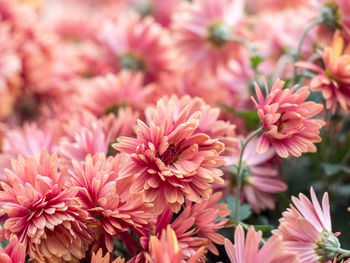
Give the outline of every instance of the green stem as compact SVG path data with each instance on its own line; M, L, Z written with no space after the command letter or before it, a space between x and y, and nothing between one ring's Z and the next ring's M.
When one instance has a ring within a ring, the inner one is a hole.
M241 181L241 177L240 173L241 173L242 160L244 151L247 145L251 139L252 139L263 130L263 127L260 127L252 133L251 134L246 140L244 144L242 144L242 146L241 150L238 164L236 178L237 176L236 183L236 206L235 217L235 221L238 222L239 218L239 211L240 199Z
M346 257L350 257L350 250L346 250L346 249L339 248L338 250L337 248L337 252L341 254L338 258L338 260L340 260Z
M315 26L323 22L323 19L320 17L311 22L307 25L302 33L301 37L298 44L296 56L295 55L294 62L296 62L299 58L302 46L303 43L308 32ZM294 64L293 78L293 82L295 85L296 79L296 74L297 76L296 67Z
M249 49L249 51L253 54L255 54L257 49L255 45L254 45L246 39L242 37L238 36L231 36L230 40L234 42L238 42L242 44Z

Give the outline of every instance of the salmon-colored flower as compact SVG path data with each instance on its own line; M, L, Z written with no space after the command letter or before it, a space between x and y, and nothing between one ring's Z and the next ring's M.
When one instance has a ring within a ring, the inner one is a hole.
M281 236L286 247L290 251L296 252L301 263L313 263L324 262L328 260L332 260L338 253L333 250L328 250L326 247L339 248L340 246L337 236L339 234L333 234L331 222L329 201L327 192L324 195L322 201L322 207L320 206L313 188L310 189L311 197L311 201L303 194L299 194L299 198L292 197L293 204L282 214L283 216L280 220L280 224L277 230L274 230L274 234Z
M0 262L3 263L25 263L26 249L24 245L25 244L19 243L17 236L12 236L9 243L4 249L0 247Z
M129 177L122 179L119 174L122 167L129 164L130 160L126 155L119 154L114 157L107 158L103 152L94 156L88 155L84 162L79 163L73 160L74 171L71 175L71 182L66 183L70 186L76 186L81 188L77 195L77 199L81 206L90 213L92 217L97 218L97 223L101 224L103 233L101 237L110 253L113 249L113 236L117 235L123 239L125 235L129 237L128 230L138 231L139 229L152 230L155 220L153 213L153 206L148 203L143 203L142 194L130 194L129 187L133 179ZM128 240L125 240L126 246Z
M44 148L40 155L25 159L20 155L18 160L12 163L13 171L6 170L7 179L9 183L1 183L3 189L0 193L0 200L2 203L4 211L8 218L4 224L5 238L9 239L14 236L18 237L19 241L25 244L28 254L34 261L41 262L51 261L52 262L77 262L84 257L93 239L91 230L87 225L90 221L88 214L73 200L80 188L74 187L65 190L63 187L68 171L67 166L59 172L57 170L57 156L54 154L50 156Z
M298 263L298 259L294 253L287 251L282 242L281 238L277 236L273 236L267 240L267 241L259 250L259 244L261 240L262 236L262 231L256 231L252 225L247 232L246 238L242 225L238 225L235 230L234 237L234 246L229 239L225 239L225 246L226 252L229 258L231 263Z
M169 224L166 229L163 229L160 239L156 236L151 236L149 244L150 252L145 254L148 263L184 263L182 262L193 263L198 262L203 256L205 252L205 248L201 247L196 253L185 261L183 259L183 251L178 242L176 234Z
M319 51L320 54L324 63L324 69L314 64L307 62L297 62L295 65L309 69L317 73L317 75L311 79L310 86L311 89L317 91L321 91L323 96L326 101L326 108L330 110L334 115L336 112L339 104L344 111L349 112L350 110L350 69L348 66L350 63L350 45L344 47L344 41L337 31L334 36L331 46L325 47L324 51Z
M139 16L135 14L131 14L119 18L117 23L107 22L103 28L100 37L112 54L111 63L117 64L117 68L133 71L139 71L144 72L145 76L147 82L157 80L160 72L172 72L176 69L174 62L176 59L172 50L169 36L167 31L154 21L150 16L143 19Z
M247 145L243 154L241 172L243 176L242 178L241 199L242 202L248 202L251 206L254 212L259 213L267 208L271 210L275 208L275 198L274 194L286 191L287 186L283 181L278 171L278 168L272 159L275 157L275 152L273 148L269 148L264 154L259 154L255 151L258 144L258 139L254 138ZM233 164L237 164L239 159L239 153L230 157L226 158L227 165ZM230 182L230 187L236 188L235 175Z
M266 98L265 99L257 83L255 83L255 89L257 96L257 101L253 98L257 108L258 115L263 125L264 131L259 140L257 148L257 153L263 153L267 151L271 144L279 156L286 158L290 155L298 157L305 152L316 152L317 149L314 143L320 142L319 131L326 123L320 119L309 119L323 110L323 105L310 101L305 101L308 97L310 93L307 87L303 87L297 90L297 85L290 89L283 89L284 81L276 80L270 91L265 81Z
M118 143L113 145L115 149L130 154L132 162L122 172L123 176L136 175L130 190L133 193L143 192L144 201L154 203L156 212L161 213L168 206L177 213L186 199L197 203L210 197L212 183L222 183L222 171L216 168L223 164L223 160L219 155L224 149L224 144L200 131L200 127L206 126L206 119L201 123L201 111L191 112L189 105L183 105L179 108L179 100L174 97L170 99L160 99L155 108L146 109L147 124L139 120L138 123L137 138L119 137Z
M110 253L107 252L105 256L102 255L102 249L99 249L97 253L95 255L94 251L92 254L91 263L110 263L110 257ZM125 260L119 257L112 262L111 263L124 263L125 261Z
M242 18L244 3L243 1L219 0L199 0L191 2L184 2L177 11L173 14L173 22L172 26L174 30L174 37L179 53L184 55L185 61L185 69L195 68L201 70L215 72L219 66L226 66L229 60L233 58L237 51L237 44L232 41L233 33L238 31L239 23Z

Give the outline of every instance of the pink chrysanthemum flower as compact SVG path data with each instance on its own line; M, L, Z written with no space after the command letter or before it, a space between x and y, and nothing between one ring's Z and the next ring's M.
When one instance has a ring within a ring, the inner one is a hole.
M127 165L130 160L126 155L119 154L114 157L107 158L103 152L93 157L89 155L86 157L85 162L79 163L73 160L74 171L71 175L71 182L68 183L69 186L79 186L80 190L77 195L77 199L81 206L90 213L92 217L97 218L97 223L102 225L102 233L101 237L110 253L113 249L113 236L118 236L123 239L124 243L128 246L127 242L132 238L128 232L128 230L138 231L142 229L151 231L155 222L153 214L153 206L148 203L143 203L142 194L130 194L129 187L132 182L132 178L120 178L120 170L123 166Z
M6 175L9 183L1 183L3 189L0 193L0 200L2 203L4 211L8 218L4 224L5 239L9 239L13 236L17 236L20 242L25 244L28 254L34 261L41 262L77 262L84 257L93 239L91 230L87 226L90 220L87 212L80 208L74 200L74 198L80 188L74 187L67 189L62 189L68 172L67 167L58 172L57 169L57 157L54 153L51 157L44 148L39 157L37 156L25 159L19 155L19 160L12 163L13 171L6 170Z
M17 236L12 236L9 243L4 249L0 247L0 262L3 263L25 263L26 249L24 245L25 244L19 243Z
M242 18L244 3L243 1L221 0L199 0L191 2L184 2L174 14L173 19L174 38L180 54L184 55L186 69L195 68L202 70L215 72L219 66L225 66L235 55L237 51L237 44L232 41L233 33L238 31L239 23Z
M350 110L350 70L348 66L350 63L350 45L344 48L344 39L337 33L335 33L331 46L325 47L324 51L319 51L320 54L324 63L324 69L314 64L307 62L297 62L295 65L309 69L317 73L316 77L313 77L310 83L310 89L317 91L321 91L323 96L326 101L326 108L330 110L334 115L338 108L338 102L344 111L349 112Z
M222 171L218 169L224 162L219 155L224 149L224 144L199 131L200 127L206 125L206 120L201 123L201 111L191 112L189 105L178 106L179 100L174 97L170 99L160 99L155 108L146 109L147 124L138 120L137 138L121 137L117 138L119 143L112 145L116 150L130 154L132 162L123 170L123 176L136 175L135 179L130 189L132 193L143 192L145 202L154 202L156 213L160 213L169 205L173 211L178 212L186 199L197 203L210 197L212 183L223 183L222 177Z
M284 81L276 80L270 91L265 81L266 98L265 99L257 83L255 83L255 89L257 96L257 101L253 98L257 108L258 115L263 124L264 132L261 136L257 148L257 153L265 153L269 148L271 144L278 155L286 159L290 155L298 157L305 152L316 152L317 149L314 143L320 142L319 131L326 123L320 119L309 119L323 110L323 105L310 101L305 101L308 97L310 92L306 86L297 90L297 85L290 89L283 89Z
M287 186L279 175L278 168L274 163L272 159L275 157L275 152L273 148L269 148L264 154L259 154L255 151L258 144L258 139L253 138L246 147L242 159L242 166L241 170L243 175L242 181L241 198L241 202L248 202L251 206L254 212L259 213L267 208L271 210L275 208L275 198L274 194L286 191ZM226 164L237 164L239 157L239 153L226 159ZM230 187L235 187L235 180L232 180ZM231 179L235 179L235 175L234 177Z
M267 242L259 250L259 244L261 240L262 236L262 231L256 231L252 225L249 229L246 237L242 226L238 225L235 230L234 239L234 246L229 239L225 239L225 246L226 252L229 258L231 263L297 263L299 262L296 255L286 250L282 242L281 238L277 236L273 236L267 240Z
M327 247L339 248L340 246L337 236L339 234L333 234L332 229L328 193L325 193L322 200L322 207L320 206L313 188L310 189L311 197L311 202L304 194L299 194L299 199L295 197L292 197L293 204L282 214L283 216L280 220L280 224L277 230L274 230L274 234L281 236L286 247L290 251L296 252L301 263L313 263L324 262L328 260L332 260L338 253L327 249Z
M148 263L185 263L183 262L192 263L198 262L203 257L205 252L205 248L201 247L197 252L185 261L183 258L183 251L178 242L176 234L169 224L166 229L163 229L160 239L156 236L151 236L149 244L150 252L145 254Z
M89 154L93 155L102 152L106 154L110 151L109 145L119 136L122 135L131 136L133 133L133 128L136 122L138 115L129 108L125 109L119 109L117 118L112 114L104 116L100 119L98 119L89 112L85 111L76 118L72 118L65 126L65 136L62 137L58 147L58 153L62 164L67 165L71 165L71 160L84 161L86 156Z
M120 17L117 23L107 22L102 30L101 37L102 40L110 51L112 55L112 59L111 63L117 64L117 68L133 71L139 71L144 72L147 83L148 82L158 79L159 72L172 72L176 69L174 63L175 57L171 45L170 39L167 31L154 21L150 16L143 19L139 16L135 14L127 15L129 16Z
M96 78L89 84L92 86L88 87L87 92L91 91L86 98L87 102L86 101L87 108L97 115L102 115L108 113L117 111L122 107L130 106L132 109L143 110L153 98L151 97L154 90L153 84L144 86L144 78L142 72L135 73L128 71L122 71L117 75L109 74L106 76Z
M92 254L91 263L110 263L110 254L108 253L107 252L105 256L102 255L102 249L99 249L97 253L95 255L94 251ZM125 260L119 257L112 261L111 263L124 263L125 261Z

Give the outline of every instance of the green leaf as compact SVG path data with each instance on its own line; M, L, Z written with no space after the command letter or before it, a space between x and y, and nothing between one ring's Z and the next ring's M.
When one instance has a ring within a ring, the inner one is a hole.
M0 247L4 248L8 245L9 241L10 240L2 240L4 241L0 241Z
M343 165L337 164L323 163L322 165L324 169L326 175L328 176L332 176L339 173L339 172L343 172L347 174L350 174L350 168L347 167Z
M237 111L231 107L227 105L221 103L217 104L228 112L243 119L248 126L250 128L254 129L258 126L259 122L260 121L256 111L241 110Z
M255 230L258 231L260 230L261 231L264 233L266 232L270 232L274 227L271 225L254 225Z
M260 56L257 55L250 58L251 65L253 69L256 69L260 63L264 61L264 59Z
M243 204L245 205L240 205L239 208L238 221L242 221L248 218L249 218L252 213L251 208L248 204ZM235 219L236 205L236 198L233 196L232 195L228 195L226 198L228 209L230 209L231 213L230 214L230 218Z

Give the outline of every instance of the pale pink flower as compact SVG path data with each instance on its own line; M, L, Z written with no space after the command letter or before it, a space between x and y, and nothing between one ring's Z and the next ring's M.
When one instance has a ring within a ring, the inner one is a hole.
M153 85L144 85L144 75L140 72L132 72L123 70L116 75L109 74L105 76L96 78L91 81L86 89L88 93L86 97L86 107L92 112L97 115L101 115L118 110L123 107L130 107L137 110L144 110L148 102L151 102L154 91Z
M25 244L28 254L34 261L41 262L51 261L58 262L77 262L84 257L93 239L91 229L88 228L87 224L90 220L87 212L80 208L74 200L74 198L80 188L74 187L65 190L63 187L68 171L67 166L58 173L57 166L57 156L54 154L50 156L44 148L40 155L25 159L20 155L18 161L12 161L13 171L6 170L7 179L9 183L1 183L3 189L0 193L0 198L4 212L8 218L4 224L5 239L8 239L14 236L18 237L19 241Z
M249 203L255 213L259 213L263 210L268 209L274 210L276 199L274 194L286 191L287 186L283 181L279 173L277 165L272 161L275 156L275 152L273 148L270 148L262 154L256 153L256 148L258 144L258 138L253 138L246 147L242 159L242 166L241 170L243 175L241 193L241 201ZM225 158L227 165L238 164L240 149L235 156ZM235 188L235 176L229 182L231 188ZM233 176L233 174L229 174L228 176Z
M119 236L128 248L128 241L132 238L128 231L152 230L155 222L155 218L153 214L153 205L143 202L142 194L130 194L129 187L132 182L133 178L128 177L124 179L120 177L120 170L131 161L126 155L118 154L114 157L107 158L103 152L94 156L88 155L84 162L73 161L74 172L71 173L71 181L67 182L68 188L77 186L81 188L77 195L77 199L83 209L89 212L92 217L98 218L95 223L102 226L100 238L107 248L109 252L113 252L113 236Z
M298 157L303 153L308 152L316 152L317 149L314 143L320 142L319 131L326 123L320 119L309 119L322 111L323 105L310 101L306 101L310 93L307 87L303 87L297 90L297 85L290 89L287 88L283 89L284 81L276 80L270 91L265 81L266 98L262 93L257 83L255 83L255 89L257 96L257 101L253 98L257 108L258 115L263 124L264 132L260 137L257 149L257 153L263 153L267 151L271 145L280 157L286 158L290 155Z
M242 19L243 13L244 1L222 0L198 0L190 2L183 2L179 9L174 13L172 27L174 31L174 39L181 55L183 54L185 60L184 69L188 69L195 68L201 70L215 72L219 66L226 66L230 59L234 57L237 52L237 44L230 39L238 32L239 24Z
M144 72L147 83L148 82L156 80L161 72L174 72L176 68L174 62L176 59L172 50L170 38L167 31L154 21L150 16L143 19L139 16L135 14L128 14L130 15L119 17L118 22L106 22L101 33L101 40L111 52L111 63L115 64L118 69L124 69L132 71L139 71Z
M325 47L324 51L319 51L324 64L324 68L308 62L296 62L297 66L309 69L317 73L317 75L311 79L310 86L311 89L317 91L321 91L323 96L326 101L326 108L330 110L334 115L338 108L338 103L344 111L349 112L350 110L350 70L348 66L350 63L350 45L344 46L344 41L337 31L334 35L332 45Z
M4 249L0 247L0 262L5 263L25 263L26 249L24 245L25 244L19 243L17 236L12 236L9 243Z
M130 189L132 193L143 192L144 201L154 203L156 212L161 213L168 206L177 213L186 199L197 203L210 197L212 183L222 183L222 171L217 168L223 164L223 160L219 155L224 149L224 144L200 131L201 127L205 127L207 119L201 122L201 111L192 111L189 105L179 105L179 100L176 96L170 99L160 99L155 108L146 109L147 124L138 119L137 138L123 137L118 137L118 143L112 146L116 149L130 155L132 162L122 172L123 176L130 176L135 175L135 179Z
M282 215L284 216L279 220L280 224L277 230L273 233L283 238L283 242L286 248L290 251L297 253L301 263L315 263L322 262L333 259L337 254L337 252L328 251L325 247L331 246L336 248L340 246L339 242L337 238L337 234L333 234L332 229L328 193L325 193L322 200L322 208L312 187L310 190L311 196L311 201L303 194L299 194L299 198L292 197L293 204Z
M94 251L92 254L91 263L110 263L110 255L111 254L107 252L105 256L102 255L102 249L99 249L97 253L95 255ZM124 263L125 261L126 260L119 257L117 258L111 262L112 263Z
M234 243L233 245L229 239L225 239L225 246L226 252L229 258L231 263L297 263L299 262L295 254L288 251L284 246L281 238L277 236L273 236L267 240L267 241L259 250L259 244L261 240L262 236L262 231L256 231L252 225L247 232L246 238L242 225L238 225L235 230L234 237Z

